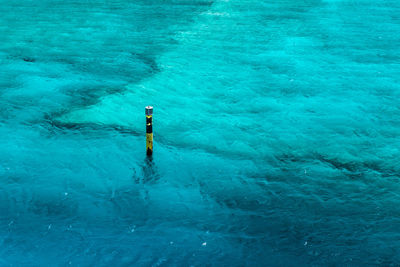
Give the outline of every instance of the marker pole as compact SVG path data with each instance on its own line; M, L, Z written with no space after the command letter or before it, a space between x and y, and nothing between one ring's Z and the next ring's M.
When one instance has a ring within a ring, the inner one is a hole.
M151 156L153 152L153 135L152 122L153 108L152 106L148 106L145 108L146 120L146 152L147 156Z

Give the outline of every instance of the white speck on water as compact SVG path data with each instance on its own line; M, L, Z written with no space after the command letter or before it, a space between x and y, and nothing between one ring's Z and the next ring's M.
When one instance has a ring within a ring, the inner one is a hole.
M307 246L308 242L306 240L304 243L304 246Z
M48 227L48 230L50 230L52 226L52 225L51 223Z
M175 243L172 241L170 241L170 245L173 245Z
M133 225L130 230L131 233L135 232L136 225Z
M68 192L65 192L64 195L67 196L68 194Z
M203 242L202 245L202 246L206 246L207 244L207 242Z

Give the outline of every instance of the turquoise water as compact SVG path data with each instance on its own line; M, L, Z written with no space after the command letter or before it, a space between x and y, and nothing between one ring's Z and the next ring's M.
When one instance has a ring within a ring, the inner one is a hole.
M0 1L0 266L300 266L331 266L400 265L400 138L400 2L392 0L302 0L259 1L253 0L196 1L192 0L84 1L7 1ZM154 105L154 156L151 161L145 157L145 126L144 109L146 105Z

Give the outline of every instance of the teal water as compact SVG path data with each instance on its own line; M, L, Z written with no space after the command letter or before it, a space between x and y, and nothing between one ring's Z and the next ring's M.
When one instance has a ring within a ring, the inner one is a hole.
M0 1L0 223L0 266L339 266L400 265L400 168L397 160L400 156L400 47L400 2L392 0L325 0L281 1L230 0L66 1L52 0L30 1ZM145 126L144 109L146 105L154 105L154 156L151 161L145 158Z

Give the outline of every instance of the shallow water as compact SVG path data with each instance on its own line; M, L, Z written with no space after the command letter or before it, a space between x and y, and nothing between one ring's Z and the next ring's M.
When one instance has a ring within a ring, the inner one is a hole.
M400 170L398 165L400 124L400 64L400 3L396 1L329 1L307 0L257 1L253 0L197 1L166 0L162 1L4 1L0 0L0 210L0 265L121 266L186 266L339 265L400 265ZM144 106L154 105L155 154L152 160L145 159L144 136Z

